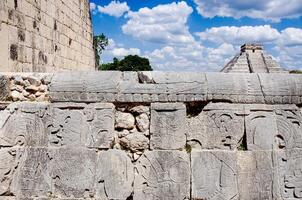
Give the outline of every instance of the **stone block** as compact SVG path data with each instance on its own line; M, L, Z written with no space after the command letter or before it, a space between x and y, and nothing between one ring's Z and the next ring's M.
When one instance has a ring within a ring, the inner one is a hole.
M98 156L96 178L97 176L96 185L96 197L98 198L102 197L108 199L118 199L125 200L131 195L133 191L134 171L134 167L130 159L124 151L118 150L107 150L109 151L101 152Z
M206 78L208 85L208 100L221 100L234 102L241 103L247 103L251 102L252 103L256 102L260 103L264 103L264 99L259 81L257 74L243 74L237 73L239 74L216 73L206 73Z
M186 108L184 104L180 103L152 103L151 106L151 118L150 133L151 137L150 140L150 149L165 149L167 150L172 149L177 149L184 148L186 143L186 133L185 129L186 117Z
M192 199L215 199L228 200L239 199L237 179L236 152L218 151L193 151L191 155L192 189Z
M19 198L42 197L46 197L51 194L52 188L51 183L52 185L52 180L50 174L50 167L49 163L52 158L49 154L47 148L28 148L22 153L19 165L17 169L17 173L15 173L13 182L11 187L11 192Z
M275 187L277 191L275 193L275 198L278 199L290 200L297 199L302 199L302 149L292 149L285 151L274 151L274 162L276 169L276 174Z
M87 93L95 93L104 94L108 93L117 94L118 92L118 86L121 79L122 73L120 72L74 72L70 73L59 73L54 75L50 87L50 97L51 101L56 102L56 101L60 102L64 101L83 102L92 102L96 100L87 99ZM58 94L65 92L71 92L73 95L67 98Z
M113 111L114 107L113 104L89 104L91 105L72 103L59 103L51 105L51 106L47 121L47 124L49 135L50 144L54 146L70 146L85 145L90 148L94 148L107 149L110 147L113 140L114 128L114 115Z
M143 199L148 200L158 199L173 200L181 200L190 198L190 163L188 154L186 152L176 151L151 151L149 152L145 152L139 159L136 164L137 173L135 178L134 185L134 193L133 200L141 200Z
M196 116L192 116L187 119L187 139L192 141L196 141L200 144L202 149L220 149L233 150L237 148L240 143L243 139L244 135L244 104L214 103L207 105L200 114Z
M96 154L94 150L90 150L79 147L75 148L62 148L55 150L50 151L50 155L51 159L50 168L51 176L53 184L53 195L58 196L65 198L69 197L80 198L88 197L94 194L94 187L96 160Z
M15 104L12 104L7 108L13 112L10 116L6 111L5 123L4 121L2 127L0 130L0 146L7 146L11 147L16 146L47 147L47 136L45 130L45 126L43 122L44 114L46 110L46 104L32 103L31 104L25 103L19 103Z
M251 200L249 199L261 200L265 199L270 200L276 199L273 196L275 190L274 185L274 168L273 164L272 151L238 151L237 154L238 183L239 197L240 200Z

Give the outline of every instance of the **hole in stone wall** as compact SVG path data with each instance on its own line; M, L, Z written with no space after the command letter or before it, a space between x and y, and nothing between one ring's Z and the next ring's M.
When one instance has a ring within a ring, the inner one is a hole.
M44 52L40 51L39 54L39 63L43 64L47 64L47 56L42 53Z
M73 39L69 38L69 47L72 43L72 40Z
M18 58L18 46L16 44L12 44L10 47L10 58L13 60L17 60Z
M19 29L18 30L18 39L23 42L25 41L25 32L23 30Z
M56 44L54 47L55 53L58 49L58 46Z
M203 110L204 108L208 103L209 102L205 102L199 101L201 102L190 102L186 103L187 116L190 117L195 117L199 115Z
M246 129L246 125L244 121L244 133L242 138L239 142L237 148L237 150L242 151L247 151L248 147L247 149L247 138Z
M37 23L34 19L33 24L33 28L36 29L37 27Z
M18 0L14 0L14 8L17 9L18 7Z
M54 24L54 30L57 30L57 21L55 19Z

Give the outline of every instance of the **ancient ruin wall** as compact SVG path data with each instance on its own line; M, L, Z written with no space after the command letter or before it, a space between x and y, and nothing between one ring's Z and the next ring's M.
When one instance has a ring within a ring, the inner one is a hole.
M72 73L40 74L8 74L0 75L0 97L2 101L0 115L0 199L11 200L27 199L34 200L49 199L132 200L215 200L252 200L287 200L302 199L301 189L302 151L302 118L300 109L302 101L302 75L195 73L133 72L74 72Z
M46 72L70 70L94 70L95 65L93 48L92 27L89 11L89 5L87 0L0 0L0 7L0 71L5 72Z

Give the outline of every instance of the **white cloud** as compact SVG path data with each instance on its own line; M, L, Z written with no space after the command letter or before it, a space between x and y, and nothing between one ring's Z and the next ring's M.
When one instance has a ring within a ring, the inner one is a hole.
M294 18L302 16L302 5L301 0L264 0L266 1L260 0L219 0L215 1L211 0L194 0L197 6L198 11L202 16L211 18L216 16L229 17L239 18L247 16L253 18L260 18L265 20L269 20L278 21L284 18Z
M278 42L282 45L289 46L298 45L302 45L302 29L296 28L287 28L281 31L281 37L280 37Z
M129 55L140 55L141 53L140 49L136 48L128 48L130 49L122 48L114 48L112 51L112 55L115 57L120 57L118 58L123 57Z
M215 27L208 29L204 32L196 33L197 37L198 36L203 40L209 41L220 44L224 43L239 44L239 45L244 43L253 42L263 43L270 42L277 40L280 36L280 33L269 25L265 25L261 26L240 26L242 27L229 26Z
M92 2L88 5L90 5L90 10L93 11L96 9L96 4Z
M135 12L130 12L125 16L129 19L126 24L121 27L124 33L132 36L143 41L146 41L158 43L185 43L194 41L194 39L190 33L186 24L189 15L193 12L192 8L188 6L186 2L182 1L181 2L162 5L159 5L151 9L149 8L142 8Z
M126 12L130 11L130 9L126 2L120 3L122 2L117 1L113 0L115 1L112 1L107 5L103 7L104 6L97 6L99 12L102 13L110 15L110 16L119 17L123 16Z

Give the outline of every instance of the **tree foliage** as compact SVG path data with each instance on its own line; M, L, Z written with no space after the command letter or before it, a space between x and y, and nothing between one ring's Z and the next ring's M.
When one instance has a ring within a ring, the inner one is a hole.
M99 69L102 70L109 70L128 71L151 71L153 70L148 59L137 55L129 55L125 57L123 58L125 59L119 60L117 58L113 58L113 62L112 63L102 64Z
M288 73L293 74L302 74L302 70L292 70Z
M99 67L100 63L100 55L101 55L103 50L105 50L106 46L110 45L109 44L108 38L102 33L102 34L94 36L93 41L93 45L95 53L96 67L97 68Z

